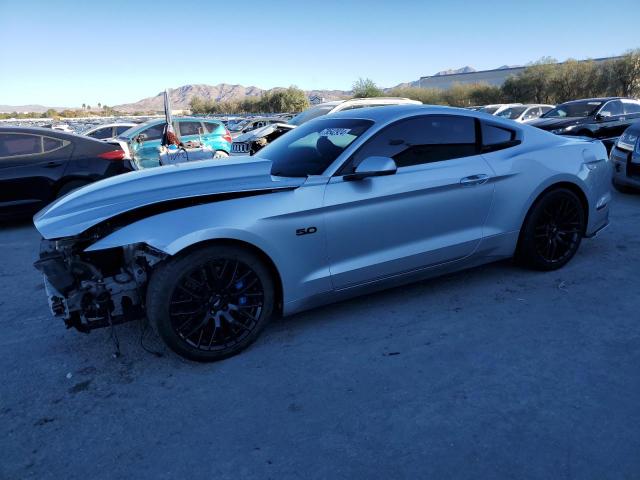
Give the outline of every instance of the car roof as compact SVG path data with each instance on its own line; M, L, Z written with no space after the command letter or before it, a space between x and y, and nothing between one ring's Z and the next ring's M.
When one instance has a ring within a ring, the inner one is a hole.
M173 117L173 121L190 121L197 122L195 121L202 122L216 122L220 123L221 120L211 118L197 117L184 117L180 116L178 117ZM165 117L159 117L161 118L152 119L140 124L135 125L141 127L145 127L154 125L165 122Z
M75 133L67 132L60 130L50 128L36 127L10 126L0 126L0 133L27 133L36 135L40 135L63 139L78 141L79 139L83 140L100 141L91 138L82 136Z
M466 116L470 116L476 118L485 118L493 121L497 120L497 117L481 112L472 111L464 108L432 105L406 104L402 105L393 105L381 107L362 108L334 113L321 117L317 119L336 118L361 119L370 120L379 123L385 123L406 117L411 114L442 114Z
M621 100L619 99L634 100L630 98L620 97L598 97L596 98L588 98L573 100L565 102L562 103L564 104L568 104L582 102L590 102L588 101L597 102L604 102L612 100Z

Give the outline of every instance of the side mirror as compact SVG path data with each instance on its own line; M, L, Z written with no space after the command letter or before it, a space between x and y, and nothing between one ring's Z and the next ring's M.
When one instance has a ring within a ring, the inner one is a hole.
M380 156L372 156L364 159L356 168L354 173L348 174L343 177L345 181L361 180L370 177L392 175L396 173L397 167L395 162L392 158Z
M148 138L146 134L144 133L139 133L141 134L137 135L135 139L137 143L141 143L145 141Z
M611 115L610 116L609 112L601 112L603 113L598 113L595 118L598 121L605 121L609 119L610 119Z

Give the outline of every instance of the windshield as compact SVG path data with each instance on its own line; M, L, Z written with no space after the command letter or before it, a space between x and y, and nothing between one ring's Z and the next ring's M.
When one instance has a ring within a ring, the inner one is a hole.
M250 122L249 120L242 120L229 126L229 130L232 131L240 131L244 129Z
M491 107L483 107L479 109L479 111L485 113L493 115L499 108L499 106L495 106Z
M514 107L508 108L501 112L496 115L499 117L509 119L515 119L519 118L526 109L527 107L523 106L521 107Z
M582 118L592 116L602 104L604 102L598 101L583 101L581 102L573 102L562 104L555 108L544 114L541 118L554 118L577 117Z
M318 105L307 110L299 114L291 119L288 123L292 125L299 126L308 121L317 117L328 114L336 105Z
M357 119L333 119L327 118L314 121L297 128L279 138L259 151L255 156L273 161L271 175L291 177L303 177L322 174L326 169L347 147L373 125L373 121Z

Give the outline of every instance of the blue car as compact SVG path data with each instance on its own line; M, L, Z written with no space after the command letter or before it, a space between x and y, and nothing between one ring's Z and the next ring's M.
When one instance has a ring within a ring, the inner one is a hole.
M232 139L229 132L222 122L210 119L186 117L178 117L173 120L175 132L179 134L182 143L193 142L199 142L214 151L214 158L221 158L228 157L231 149ZM161 144L165 121L163 117L158 119L151 120L131 128L117 137L118 141L127 144L132 158L138 167L142 169L159 166L159 148Z

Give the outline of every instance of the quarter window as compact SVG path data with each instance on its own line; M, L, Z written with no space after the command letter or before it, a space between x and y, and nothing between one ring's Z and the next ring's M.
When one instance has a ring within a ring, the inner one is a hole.
M198 135L201 128L200 122L179 122L180 135L185 136Z
M361 161L370 156L385 156L393 158L399 168L475 155L478 151L476 139L475 120L471 117L467 117L447 115L429 115L402 120L384 129L367 142L354 156L352 167L357 166Z
M43 137L43 150L44 152L48 152L62 148L64 144L62 140L57 139L49 137Z
M211 122L207 122L204 124L208 132L208 133L212 133L216 131L219 128L220 124Z
M505 128L487 124L482 121L482 136L483 152L490 152L514 146L513 142L516 138L516 134L515 131Z

